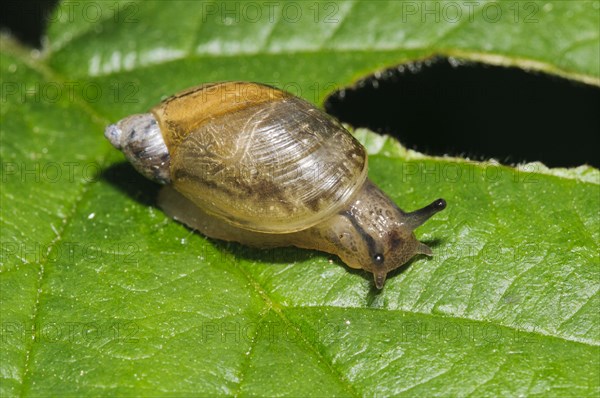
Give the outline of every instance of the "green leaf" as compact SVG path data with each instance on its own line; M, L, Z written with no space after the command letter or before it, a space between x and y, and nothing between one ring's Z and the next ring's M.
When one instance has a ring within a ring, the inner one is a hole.
M498 395L597 396L600 392L599 257L600 172L594 168L549 169L538 163L510 167L465 159L430 157L404 149L397 141L362 130L354 132L370 151L370 177L404 209L411 210L442 196L450 206L417 231L418 237L434 246L434 258L418 258L390 277L383 292L374 292L369 275L350 270L332 255L291 248L257 250L204 238L169 219L154 204L158 187L135 173L103 137L104 126L126 115L141 112L178 90L207 81L243 79L276 84L318 104L334 89L391 66L436 54L548 72L599 86L598 1L554 2L268 2L63 2L50 18L46 48L40 54L3 35L0 55L2 180L0 290L2 338L0 372L1 396L160 396L164 395L357 396L494 396ZM463 17L453 21L458 5Z

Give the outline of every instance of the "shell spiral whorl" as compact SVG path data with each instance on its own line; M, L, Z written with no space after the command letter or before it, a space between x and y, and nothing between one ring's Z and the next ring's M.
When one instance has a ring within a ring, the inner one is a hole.
M120 149L136 170L146 177L162 184L166 184L171 182L170 175L170 155L155 117L151 114L136 114L123 119L117 123L108 126L105 131L105 136L115 148Z

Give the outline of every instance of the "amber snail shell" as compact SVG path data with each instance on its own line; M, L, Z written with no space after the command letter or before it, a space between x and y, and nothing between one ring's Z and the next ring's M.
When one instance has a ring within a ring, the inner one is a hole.
M107 127L105 135L116 148L121 150L132 165L147 178L166 185L159 195L159 204L170 216L209 237L259 247L295 246L337 254L348 266L373 272L376 288L383 288L387 273L401 266L417 254L432 255L431 249L416 239L413 230L447 205L442 198L415 212L404 212L367 178L367 151L336 119L302 99L270 86L247 82L222 82L201 85L174 95L151 109L150 113L133 115Z

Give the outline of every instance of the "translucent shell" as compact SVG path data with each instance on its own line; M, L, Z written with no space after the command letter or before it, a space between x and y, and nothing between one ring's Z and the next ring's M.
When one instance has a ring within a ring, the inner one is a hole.
M205 211L247 230L272 233L287 233L306 229L344 209L364 184L367 177L367 157L364 147L349 134L337 121L308 102L272 87L254 83L238 82L227 82L199 86L185 91L164 101L152 110L161 130L171 158L170 169L171 182L174 188Z

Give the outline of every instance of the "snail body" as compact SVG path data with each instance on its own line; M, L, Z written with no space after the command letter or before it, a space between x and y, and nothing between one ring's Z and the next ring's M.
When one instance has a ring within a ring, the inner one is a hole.
M186 90L165 100L145 114L132 115L106 128L105 135L116 148L121 150L134 167L146 177L166 185L159 195L159 205L172 217L210 237L258 247L294 246L328 252L337 255L351 268L362 268L373 273L376 286L382 289L387 274L405 263L416 254L432 255L430 248L415 238L413 230L446 205L441 198L424 208L411 213L403 212L367 178L368 163L365 149L338 121L307 102L286 92L262 84L243 82L222 82L203 85Z

